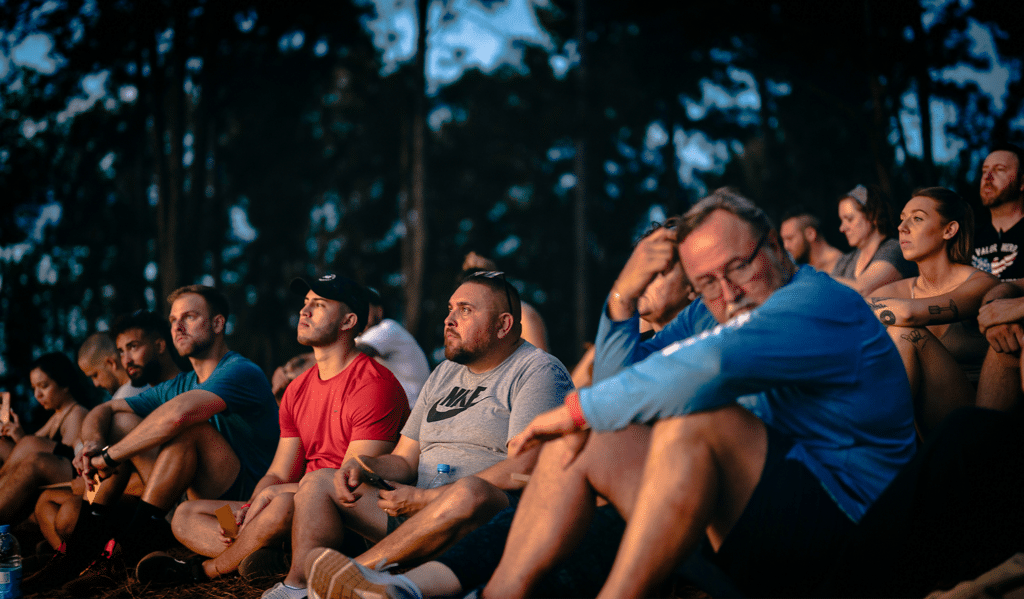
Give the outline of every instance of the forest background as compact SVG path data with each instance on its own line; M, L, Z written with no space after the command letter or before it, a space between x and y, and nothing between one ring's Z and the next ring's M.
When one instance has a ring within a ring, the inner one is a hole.
M50 350L73 353L88 334L108 328L115 315L142 308L166 313L165 295L183 283L215 284L230 298L229 345L268 371L303 350L294 339L300 300L286 290L291 277L339 272L382 290L389 314L413 332L434 364L441 359L444 310L465 253L472 250L491 257L547 321L551 351L571 368L593 335L605 295L640 233L653 221L677 214L718 185L732 185L777 217L797 203L818 211L832 244L848 250L837 230L836 197L860 183L879 185L899 208L915 187L938 185L954 188L976 206L979 165L993 142L1024 140L1023 15L1017 2L953 0L622 2L583 0L314 0L298 3L246 0L6 0L0 7L0 385L28 403L27 368L32 359Z

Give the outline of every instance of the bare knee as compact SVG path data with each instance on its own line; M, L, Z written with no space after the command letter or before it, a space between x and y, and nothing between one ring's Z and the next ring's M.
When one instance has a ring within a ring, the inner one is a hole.
M110 427L110 437L114 440L120 440L138 425L142 419L133 413L125 412L117 412L113 414Z
M173 534L179 540L190 537L189 532L193 530L197 519L207 514L206 506L204 501L184 501L175 509L171 524Z
M291 529L294 513L294 493L281 493L273 498L263 511L264 517L260 519L270 524L268 534L273 535L288 533Z
M467 521L476 518L483 513L492 515L508 505L507 497L502 491L490 483L476 476L468 476L456 481L441 499L440 511L435 517L445 520Z

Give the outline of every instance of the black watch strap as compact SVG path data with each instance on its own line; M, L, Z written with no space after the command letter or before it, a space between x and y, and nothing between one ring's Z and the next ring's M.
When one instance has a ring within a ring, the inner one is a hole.
M112 458L109 454L108 449L109 451L110 445L103 447L100 454L104 461L108 467L113 468L117 467L121 463Z

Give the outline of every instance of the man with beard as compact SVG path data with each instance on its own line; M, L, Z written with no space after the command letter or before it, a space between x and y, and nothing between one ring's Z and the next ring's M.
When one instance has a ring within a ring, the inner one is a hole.
M559 404L572 387L570 376L559 360L521 339L521 306L517 290L506 282L502 273L490 271L470 275L451 296L445 321L444 343L446 360L429 375L393 453L347 462L337 472L321 471L306 481L296 494L292 546L292 568L283 584L265 598L306 597L305 560L314 547L340 547L347 528L377 544L356 559L371 568L381 562L411 565L435 555L515 501L536 458L535 452L524 452L514 459L507 459L506 444L536 415ZM362 464L395 489L377 491L369 486L370 474ZM441 472L447 471L445 481L435 482ZM341 556L334 551L326 557Z
M817 270L827 273L831 272L842 255L841 251L830 245L821 232L821 223L819 218L803 208L793 208L784 216L779 231L785 248L797 264L809 264Z
M990 345L979 379L976 404L982 407L1007 410L1019 405L1024 397L1021 385L1021 347L1024 336L1024 260L1018 256L1024 240L1024 177L1021 170L1024 150L1006 143L992 150L983 163L979 193L983 205L989 209L990 219L979 217L976 227L973 266L996 275L1004 282L990 290L985 296L978 320L981 331L986 335Z
M1024 179L1021 175L1021 167L1024 151L1013 145L1007 144L994 148L984 160L979 193L982 205L988 208L990 219L979 216L976 227L973 266L997 276L1004 282L1024 278L1024 260L1019 258L1020 245L1024 245Z
M172 355L170 332L165 320L150 311L139 310L129 314L124 314L115 319L110 335L114 340L121 365L135 387L145 389L171 379L178 375L180 371Z
M701 300L692 304L652 342L662 348L590 387L568 394L563 406L541 415L508 445L510 458L545 445L503 544L498 517L469 535L436 560L397 576L357 569L359 576L325 576L332 571L313 561L310 576L312 589L324 596L324 580L390 597L452 596L487 582L482 597L556 596L650 597L683 559L693 554L707 555L739 588L719 589L721 595L800 596L808 594L862 516L915 450L912 401L902 361L883 327L857 293L809 267L794 266L765 212L729 189L720 189L690 208L675 231L677 255ZM613 288L605 316L617 319L611 303L633 285L622 279ZM701 330L700 312L710 314L719 325ZM622 332L638 343L635 325Z
M112 400L121 399L140 394L155 385L173 378L181 372L172 358L169 346L169 331L166 321L152 312L139 310L117 317L110 333L98 333L89 337L79 350L79 366L93 381L96 386L102 386L113 394ZM67 539L79 515L83 499L80 489L77 494L67 489L47 489L36 503L35 516L45 538L56 548ZM101 492L100 501L106 496L115 499L123 493L136 497L142 492L141 482L130 468L121 468L106 481ZM125 378L119 389L111 389L110 385L117 375Z
M103 403L88 413L82 427L83 446L73 463L91 485L92 476L109 477L121 462L130 460L146 486L128 527L115 531L109 511L118 497L100 496L79 518L63 553L25 583L27 593L50 588L76 576L99 555L112 536L120 544L123 561L131 566L146 554L174 542L165 516L184 492L191 498L215 498L234 499L248 497L262 473L269 467L279 433L276 403L265 375L254 363L228 349L224 336L230 308L225 297L212 287L193 285L177 289L167 299L171 305L169 320L175 348L192 363L193 372L183 373L135 397ZM97 574L111 567L111 559L101 559L96 566Z
M228 502L240 527L234 540L224 533L214 512L226 504L223 500L200 500L183 503L176 511L171 525L178 540L200 555L183 562L159 551L140 561L137 571L139 582L174 583L203 582L237 570L246 576L283 572L288 568L281 547L291 532L295 493L303 476L322 469L336 469L353 456L375 456L390 452L409 413L408 403L400 382L388 369L356 348L355 338L367 323L368 309L365 290L348 278L329 273L318 280L294 279L290 289L304 298L297 326L297 341L312 348L316 363L287 387L280 408L281 437L272 463L247 502Z
M137 387L133 385L121 362L116 345L111 336L108 332L97 332L86 339L78 350L78 366L82 371L93 383L95 387L105 389L115 399L122 399L140 393L145 390L145 386Z

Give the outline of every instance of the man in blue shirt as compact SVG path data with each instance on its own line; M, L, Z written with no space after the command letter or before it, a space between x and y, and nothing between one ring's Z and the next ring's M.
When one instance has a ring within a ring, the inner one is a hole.
M125 563L131 567L145 554L173 540L165 516L184 492L191 498L245 499L271 462L279 435L277 406L265 375L254 363L229 350L224 337L229 308L225 296L213 288L196 285L179 288L167 298L171 306L169 318L173 342L180 355L189 359L194 371L181 374L137 396L103 403L87 415L82 427L83 447L73 463L88 481L95 473L105 479L123 462L130 461L146 485L131 522L124 531L114 531L107 513L123 489L100 485L94 504L81 514L67 546L67 552L40 573L51 587L78 573L96 557L109 538L114 537L121 546Z
M627 528L601 597L647 597L683 559L708 545L715 560L745 593L758 595L803 593L914 449L913 412L907 379L892 341L860 297L812 268L795 269L764 213L739 195L722 189L690 209L677 229L679 258L703 301L690 306L670 328L649 342L661 350L584 390L568 395L565 406L541 415L510 444L510 453L556 438L545 446L514 521L501 563L484 592L486 597L525 597L545 571L571 551L587 527L598 496L610 501L627 520ZM721 325L702 332L697 326L702 309ZM616 289L612 291L606 316L612 321L624 311L615 311ZM665 345L665 333L697 335ZM618 341L623 348L637 347L635 340Z

